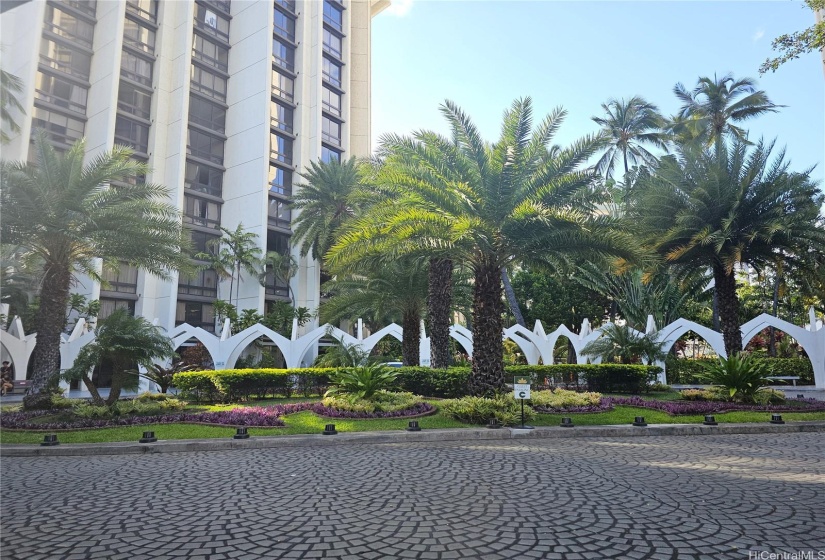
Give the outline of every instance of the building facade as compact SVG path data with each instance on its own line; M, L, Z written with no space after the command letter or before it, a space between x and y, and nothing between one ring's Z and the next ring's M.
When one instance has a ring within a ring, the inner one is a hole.
M239 225L256 236L261 251L291 252L300 265L289 287L269 273L264 285L246 273L238 290L238 308L265 312L269 302L290 300L290 286L297 305L316 311L320 302L321 271L317 262L300 256L291 239L292 214L288 201L300 182L299 174L312 161L369 156L370 146L370 20L390 3L386 0L135 0L113 1L77 0L33 0L5 12L2 17L3 69L21 78L26 88L19 98L27 113L16 118L21 130L3 150L4 160L31 160L32 133L42 128L58 151L85 136L88 159L119 144L132 147L135 158L146 162L152 171L139 179L168 186L171 203L180 209L197 252L206 252L223 227L234 231ZM221 280L214 269L205 268L194 276L161 280L123 263L118 271L105 271L105 285L80 277L76 291L102 302L101 318L122 307L169 328L185 322L215 332L215 299L229 300L229 280Z

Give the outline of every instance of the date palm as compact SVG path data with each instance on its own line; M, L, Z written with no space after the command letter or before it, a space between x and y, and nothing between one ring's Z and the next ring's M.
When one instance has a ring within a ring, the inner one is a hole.
M743 140L736 139L729 147L723 142L713 149L700 149L694 146L681 146L675 155L663 158L658 169L642 181L633 204L634 219L644 233L650 247L672 265L677 279L693 275L695 271L710 268L713 273L726 352L731 355L742 350L735 268L746 264L759 270L772 267L778 254L801 255L825 252L825 231L818 213L824 197L811 177L811 169L792 173L782 151L772 158L774 144L760 141L752 150Z
M605 152L596 164L597 171L609 178L613 175L617 159L622 161L625 175L629 172L629 163L650 165L656 161L656 157L645 148L645 144L667 151L666 136L662 130L663 120L656 106L639 96L634 96L627 100L612 99L601 105L605 115L604 117L592 117L593 121L600 125L606 146Z
M470 390L479 395L504 389L502 326L503 307L501 269L515 262L552 268L565 267L578 258L609 255L635 258L631 237L614 227L614 217L595 214L595 204L599 202L592 185L595 173L581 168L599 147L598 137L585 137L564 150L550 144L566 113L561 108L552 112L533 131L531 99L516 100L504 116L500 140L492 145L484 142L470 118L450 100L440 107L455 137L451 140L432 132L420 131L410 137L384 136L379 153L384 160L377 187L394 195L395 204L373 206L362 218L356 218L327 255L332 264L342 264L377 255L401 256L426 252L433 257L451 258L467 266L473 273L473 329L474 351Z
M720 78L700 77L695 88L689 92L682 83L675 84L673 92L683 104L678 115L684 119L696 119L690 122L694 127L705 131L707 145L720 142L727 134L741 141L747 141L747 131L734 124L771 112L775 112L783 106L774 104L764 91L756 90L755 81L749 78L735 79L730 73Z
M18 245L42 260L40 303L33 330L37 331L37 341L32 357L34 372L31 386L24 401L27 406L38 406L38 395L60 371L60 339L69 295L75 272L81 272L99 280L96 259L101 258L106 262L125 261L161 277L168 277L169 270L187 267L187 242L179 211L164 201L169 191L160 185L139 182L125 186L117 186L112 182L146 174L147 166L131 159L131 149L120 147L94 157L84 166L85 141L76 142L64 155L57 154L42 133L35 138L36 164L5 162L0 163L0 177L3 187L0 195L3 217L0 231L4 242Z
M25 113L24 109L17 98L17 94L23 93L23 82L16 76L0 69L0 124L2 124L2 129L0 129L0 144L5 144L9 142L11 138L9 134L17 132L21 129L15 120L14 112Z

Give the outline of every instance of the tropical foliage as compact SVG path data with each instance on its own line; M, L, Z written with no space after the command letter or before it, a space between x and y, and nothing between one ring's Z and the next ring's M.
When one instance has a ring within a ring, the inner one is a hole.
M756 394L760 389L768 384L768 373L765 362L754 360L754 356L745 354L735 354L725 358L719 358L719 362L706 366L706 372L700 377L705 381L724 388L727 392L730 400L752 403Z
M587 344L582 350L582 354L594 358L599 358L605 363L616 362L623 364L630 364L642 361L651 364L664 359L667 353L663 351L664 343L657 342L655 336L635 331L627 325L618 325L610 323L603 327L599 338Z
M399 375L397 369L387 367L380 364L366 364L359 367L339 368L328 373L331 386L324 396L347 394L352 395L360 399L371 399L378 391L386 389L391 386Z

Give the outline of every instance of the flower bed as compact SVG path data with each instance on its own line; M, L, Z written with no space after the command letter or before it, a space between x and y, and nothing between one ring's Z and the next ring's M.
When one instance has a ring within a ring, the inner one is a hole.
M748 404L728 402L698 401L667 401L645 400L639 397L603 397L602 404L607 403L611 405L632 406L657 410L673 415L697 415L738 411L765 412L812 412L825 411L825 401L819 401L815 399L789 399L783 404Z
M420 402L408 408L395 411L376 411L372 412L343 410L324 406L317 402L310 410L316 414L329 418L375 419L380 418L406 418L423 416L435 413L437 409L432 405L425 402Z
M544 414L580 413L592 413L609 412L614 408L607 398L603 398L601 403L593 405L575 406L560 408L554 408L546 406L534 406L533 408L537 413Z

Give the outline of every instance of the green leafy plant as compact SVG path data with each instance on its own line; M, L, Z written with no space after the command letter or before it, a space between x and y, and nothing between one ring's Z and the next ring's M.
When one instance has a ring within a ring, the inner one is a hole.
M754 394L754 402L757 404L780 404L785 402L786 400L785 394L779 390L768 388L762 388Z
M330 395L323 399L322 404L327 407L354 412L392 412L411 408L422 401L420 397L408 392L392 392L384 390L379 390L374 393L370 399L364 399L351 394Z
M459 421L471 424L487 424L490 419L494 418L504 425L514 425L520 423L521 417L521 405L515 400L511 394L501 394L491 398L470 396L452 400L445 401L439 405L445 414ZM525 421L532 419L536 415L531 407L525 406L524 411Z
M626 325L607 324L602 330L602 336L586 345L582 350L583 355L594 357L599 357L605 362L618 362L624 364L638 363L643 359L651 363L665 358L666 354L663 350L664 342L657 342L654 337L646 334L639 334Z
M372 364L359 367L344 368L331 372L329 376L332 387L325 392L325 397L330 395L351 394L363 399L369 399L378 391L390 387L395 381L400 372L379 364Z
M600 405L602 394L595 392L585 392L581 393L562 389L557 389L553 391L548 390L531 392L531 406L537 406L558 409L564 409L574 407Z
M706 366L704 373L700 375L700 379L722 387L727 390L727 398L731 400L752 403L756 394L760 389L768 384L768 372L765 364L755 359L752 355L744 354L733 354L728 359L720 358L718 363Z

